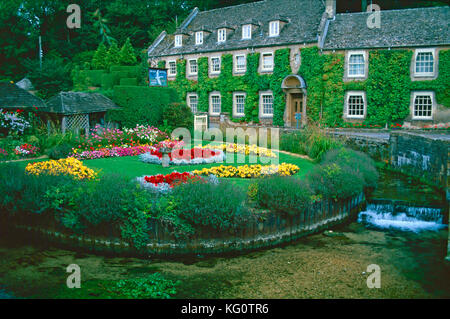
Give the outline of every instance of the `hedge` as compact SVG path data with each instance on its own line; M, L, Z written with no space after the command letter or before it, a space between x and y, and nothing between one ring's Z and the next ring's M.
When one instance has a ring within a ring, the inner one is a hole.
M126 72L130 78L138 76L140 71L140 66L111 66L109 70L111 72L109 73L118 72Z
M136 78L121 78L120 81L120 85L123 86L137 86L138 84L138 79Z
M81 72L83 72L85 77L85 83L86 85L99 86L102 84L102 77L105 72L104 70L85 70Z
M123 126L128 127L134 127L138 124L157 126L163 124L163 110L166 105L179 101L178 95L175 89L160 87L126 86L114 86L114 94L113 99L115 103L123 108L123 110L109 112L108 117L113 121L117 122Z
M112 89L114 85L114 80L112 75L110 74L106 74L106 73L102 75L101 86L103 90L105 90Z

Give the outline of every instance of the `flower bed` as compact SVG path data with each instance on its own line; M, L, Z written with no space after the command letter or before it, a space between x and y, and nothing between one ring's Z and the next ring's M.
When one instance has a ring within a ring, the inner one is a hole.
M251 145L231 144L223 144L219 145L213 147L216 149L221 150L228 153L239 153L247 155L253 155L274 158L278 157L275 153L270 150L266 148L260 147L256 145ZM196 147L203 148L208 148L211 146L202 146L200 145Z
M198 148L194 148L189 150L179 149L173 150L169 155L170 160L170 164L175 165L194 165L203 164L220 163L224 161L225 157L224 152L219 150L215 150ZM148 152L140 156L140 160L145 163L157 164L161 164L163 155L159 149L153 148Z
M203 175L207 176L212 174L218 177L227 178L254 178L273 175L288 176L294 175L299 171L299 167L292 164L283 163L279 165L266 165L264 166L259 164L255 165L245 165L236 167L234 166L226 166L222 165L217 167L208 168L204 168L201 170L196 170L191 173L198 175Z
M82 164L84 163L74 158L70 157L65 159L45 161L43 162L31 163L26 166L25 170L28 174L37 175L35 176L44 175L52 175L56 176L61 175L68 175L73 177L78 180L85 179L93 179L98 175L92 170Z
M165 175L159 174L159 175L139 177L137 180L143 188L158 192L165 193L169 191L173 188L179 185L189 183L202 182L206 183L208 181L201 177L187 172L182 173L176 172L172 172L171 174Z
M102 148L97 150L87 151L79 151L75 149L73 151L72 157L79 159L89 160L90 159L97 159L110 157L114 157L135 156L140 155L150 151L153 149L151 146L145 145L140 146L118 147L106 148Z
M34 156L38 155L38 154L40 150L39 148L34 146L26 143L16 147L14 150L15 154L23 157Z

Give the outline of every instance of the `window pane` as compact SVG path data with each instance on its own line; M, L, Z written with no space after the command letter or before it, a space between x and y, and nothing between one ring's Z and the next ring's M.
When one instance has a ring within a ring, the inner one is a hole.
M240 71L244 71L246 68L246 61L245 56L237 56L236 59L236 70Z
M416 63L416 73L433 73L434 71L434 60L432 52L421 52L417 54Z
M349 58L349 75L352 76L364 75L365 71L365 66L364 55L362 54L351 54Z
M192 74L196 74L198 70L197 63L197 61L195 60L190 60L190 73Z
M347 109L348 116L361 117L365 116L364 115L364 100L362 96L358 95L349 95L348 100L348 111Z
M414 117L419 117L432 118L432 101L431 96L427 95L418 95L415 97L414 106Z
M272 69L273 67L273 55L271 54L264 54L263 57L263 68L266 69Z
M266 115L272 115L273 113L273 96L271 95L264 95L262 96L263 110L263 114Z
M176 62L169 62L169 73L173 75L177 74L176 73Z
M193 95L189 96L189 105L190 107L192 112L195 113L197 112L198 102L198 97L196 95Z
M245 104L245 95L237 95L235 96L236 102L235 100L236 110L236 114L244 114Z
M211 97L212 109L212 113L220 113L221 109L221 104L220 97L221 96L215 95Z

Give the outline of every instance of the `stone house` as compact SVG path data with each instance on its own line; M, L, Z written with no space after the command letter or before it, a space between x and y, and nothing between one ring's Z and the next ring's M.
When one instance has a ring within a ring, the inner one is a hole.
M257 2L200 12L196 7L173 35L162 32L148 50L149 62L152 66L167 68L169 85L175 88L195 113L207 113L211 122L217 122L226 118L236 122L292 127L299 124L306 125L309 120L322 121L330 126L346 122L384 125L401 121L407 125L418 126L450 122L449 53L450 38L449 29L450 7L439 7L381 11L379 28L368 23L378 12L336 13L335 1L309 0L265 0Z

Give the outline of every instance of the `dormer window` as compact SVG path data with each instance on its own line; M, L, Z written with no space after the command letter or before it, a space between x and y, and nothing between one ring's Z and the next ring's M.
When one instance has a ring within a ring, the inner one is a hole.
M280 30L280 21L271 21L269 25L269 36L272 37L279 36Z
M175 47L182 47L182 42L183 36L181 35L175 35Z
M195 43L196 45L200 45L203 44L203 31L200 31L195 33Z
M221 43L226 41L227 32L225 28L223 28L218 30L218 42Z
M250 24L246 25L243 25L242 30L242 39L251 39L252 37L252 25Z

